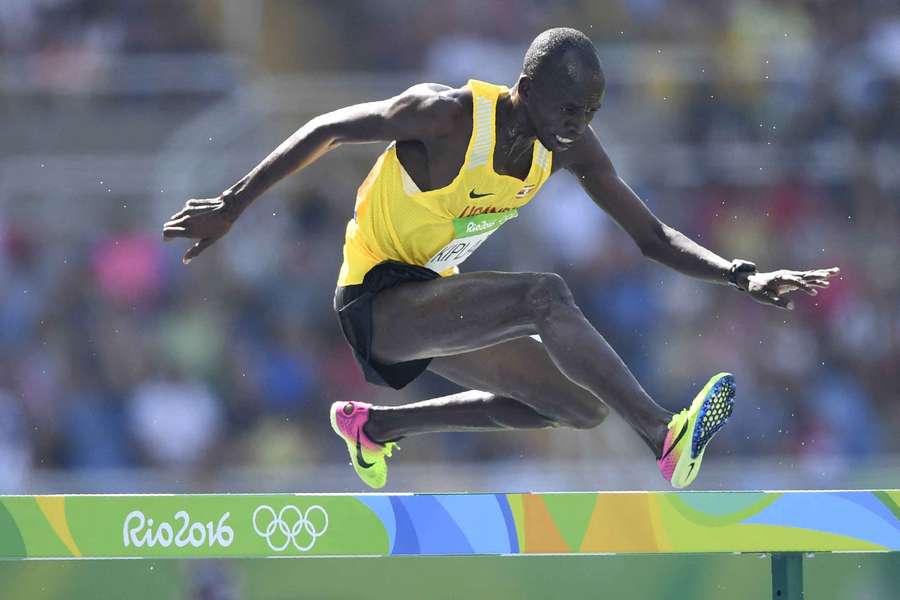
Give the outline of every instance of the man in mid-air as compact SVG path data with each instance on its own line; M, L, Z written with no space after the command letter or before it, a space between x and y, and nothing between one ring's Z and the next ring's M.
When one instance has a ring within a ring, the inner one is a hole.
M725 372L713 376L685 409L674 415L654 402L597 330L586 320L562 278L552 273L459 272L458 266L535 195L553 173L565 169L575 176L590 198L630 235L644 255L689 276L736 287L758 301L787 309L794 307L785 295L799 289L814 296L839 270L757 272L752 262L724 259L658 220L618 175L590 124L604 97L605 77L592 41L575 29L557 28L542 32L527 50L521 75L512 89L473 80L460 88L421 83L390 99L347 107L316 117L300 128L243 178L215 199L192 199L163 226L164 239L187 238L198 240L183 257L186 264L226 233L243 211L272 185L345 143L390 142L358 190L353 217L348 223L334 303L342 330L368 381L400 389L427 369L471 391L401 406L375 406L357 401L335 402L330 412L332 428L346 442L355 471L370 487L381 488L386 482L388 458L400 438L428 432L533 429L556 427L593 428L605 420L610 407L620 413L654 453L662 476L680 489L697 477L705 447L732 413L735 390L733 377Z

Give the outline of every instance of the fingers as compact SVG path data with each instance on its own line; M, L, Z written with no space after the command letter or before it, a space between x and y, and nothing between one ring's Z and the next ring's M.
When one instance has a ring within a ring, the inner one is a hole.
M191 237L187 227L179 226L166 226L163 231L163 240L167 242L173 240L171 239L180 238Z
M204 238L199 241L189 248L185 255L183 257L182 261L185 265L189 264L191 260L202 252L214 242L215 238Z
M189 237L187 234L187 229L183 227L166 227L163 232L163 241L169 241L177 237Z
M800 274L806 282L815 282L823 284L822 287L828 286L828 279L838 275L840 273L840 269L836 267L827 269L821 269L805 271Z
M814 296L818 295L818 290L813 286L811 282L806 280L802 275L792 275L788 276L783 279L784 283L791 284L795 287L793 288L802 290L809 295ZM787 291L795 291L791 289L789 290L779 290L783 293ZM827 281L826 284L819 287L827 287Z
M216 210L221 208L221 204L189 204L193 201L189 201L188 205L184 208L170 217L170 221L178 220L187 216L193 216Z
M187 216L171 220L165 223L163 229L163 240L166 241L181 237L191 237L190 232L190 222Z
M192 198L187 201L182 209L170 217L163 227L163 238L165 242L177 238L198 238L204 235L210 235L211 224L208 218L203 215L217 211L223 207L223 203L220 198L208 199L198 199ZM224 233L219 231L214 217L212 224L213 237L204 237L192 245L183 256L182 260L183 264L187 264L212 244Z
M830 282L823 280L805 280L806 283L811 286L817 288L826 288L830 286Z
M170 217L170 220L174 220L191 214L195 214L213 209L218 209L222 207L222 201L216 197L212 199L189 199L181 210Z
M805 271L779 271L779 283L784 283L789 282L811 295L817 295L817 289L823 289L829 287L830 283L829 279L839 274L841 270L837 267L826 269L820 269Z
M195 219L218 208L216 204L195 205L185 208L174 215L163 225L163 239L166 241L179 237L201 237L198 235L193 235L191 229L196 223ZM188 201L191 202L202 202L200 201Z
M189 199L186 203L186 207L190 207L213 206L219 204L221 201L218 199Z

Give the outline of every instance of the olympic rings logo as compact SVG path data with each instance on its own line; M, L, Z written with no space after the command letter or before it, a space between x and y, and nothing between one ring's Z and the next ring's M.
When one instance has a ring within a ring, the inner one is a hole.
M310 505L305 512L293 505L286 505L278 512L268 505L261 505L254 512L252 518L253 527L257 534L264 538L271 549L277 552L285 551L291 543L299 552L307 552L313 547L317 539L326 532L329 521L327 512L320 505Z

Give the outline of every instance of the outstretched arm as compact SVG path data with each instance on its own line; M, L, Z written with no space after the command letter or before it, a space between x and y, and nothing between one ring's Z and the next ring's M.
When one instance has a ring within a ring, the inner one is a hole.
M411 88L398 96L385 100L346 107L314 118L295 132L246 175L216 198L188 200L182 210L173 215L163 228L163 239L187 238L198 240L185 254L183 260L185 264L226 233L234 222L249 205L277 182L307 166L331 150L343 144L401 140L428 140L444 135L451 131L462 108L457 100L430 84L422 84Z
M563 166L575 175L592 200L611 216L632 238L646 256L687 275L717 283L733 283L739 288L748 292L757 301L790 309L794 304L784 296L790 292L801 289L811 295L817 295L817 288L827 287L829 278L840 272L837 268L802 271L781 270L765 273L732 269L736 264L701 246L673 228L660 221L618 175L593 130L589 130L562 158Z

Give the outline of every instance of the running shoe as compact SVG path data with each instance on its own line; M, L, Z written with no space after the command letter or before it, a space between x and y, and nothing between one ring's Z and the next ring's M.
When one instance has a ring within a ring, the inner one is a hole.
M668 431L663 444L663 452L658 464L661 474L675 488L684 488L691 484L698 474L706 446L712 438L724 425L732 413L735 399L735 384L733 375L728 373L719 373L711 378L701 391L697 394L690 407L674 415L668 425Z
M366 435L363 428L369 417L370 404L358 402L336 402L331 405L330 418L332 429L346 442L352 465L363 482L375 489L385 486L387 475L386 457L390 457L394 448L400 449L398 445L393 442L382 444L375 442Z

